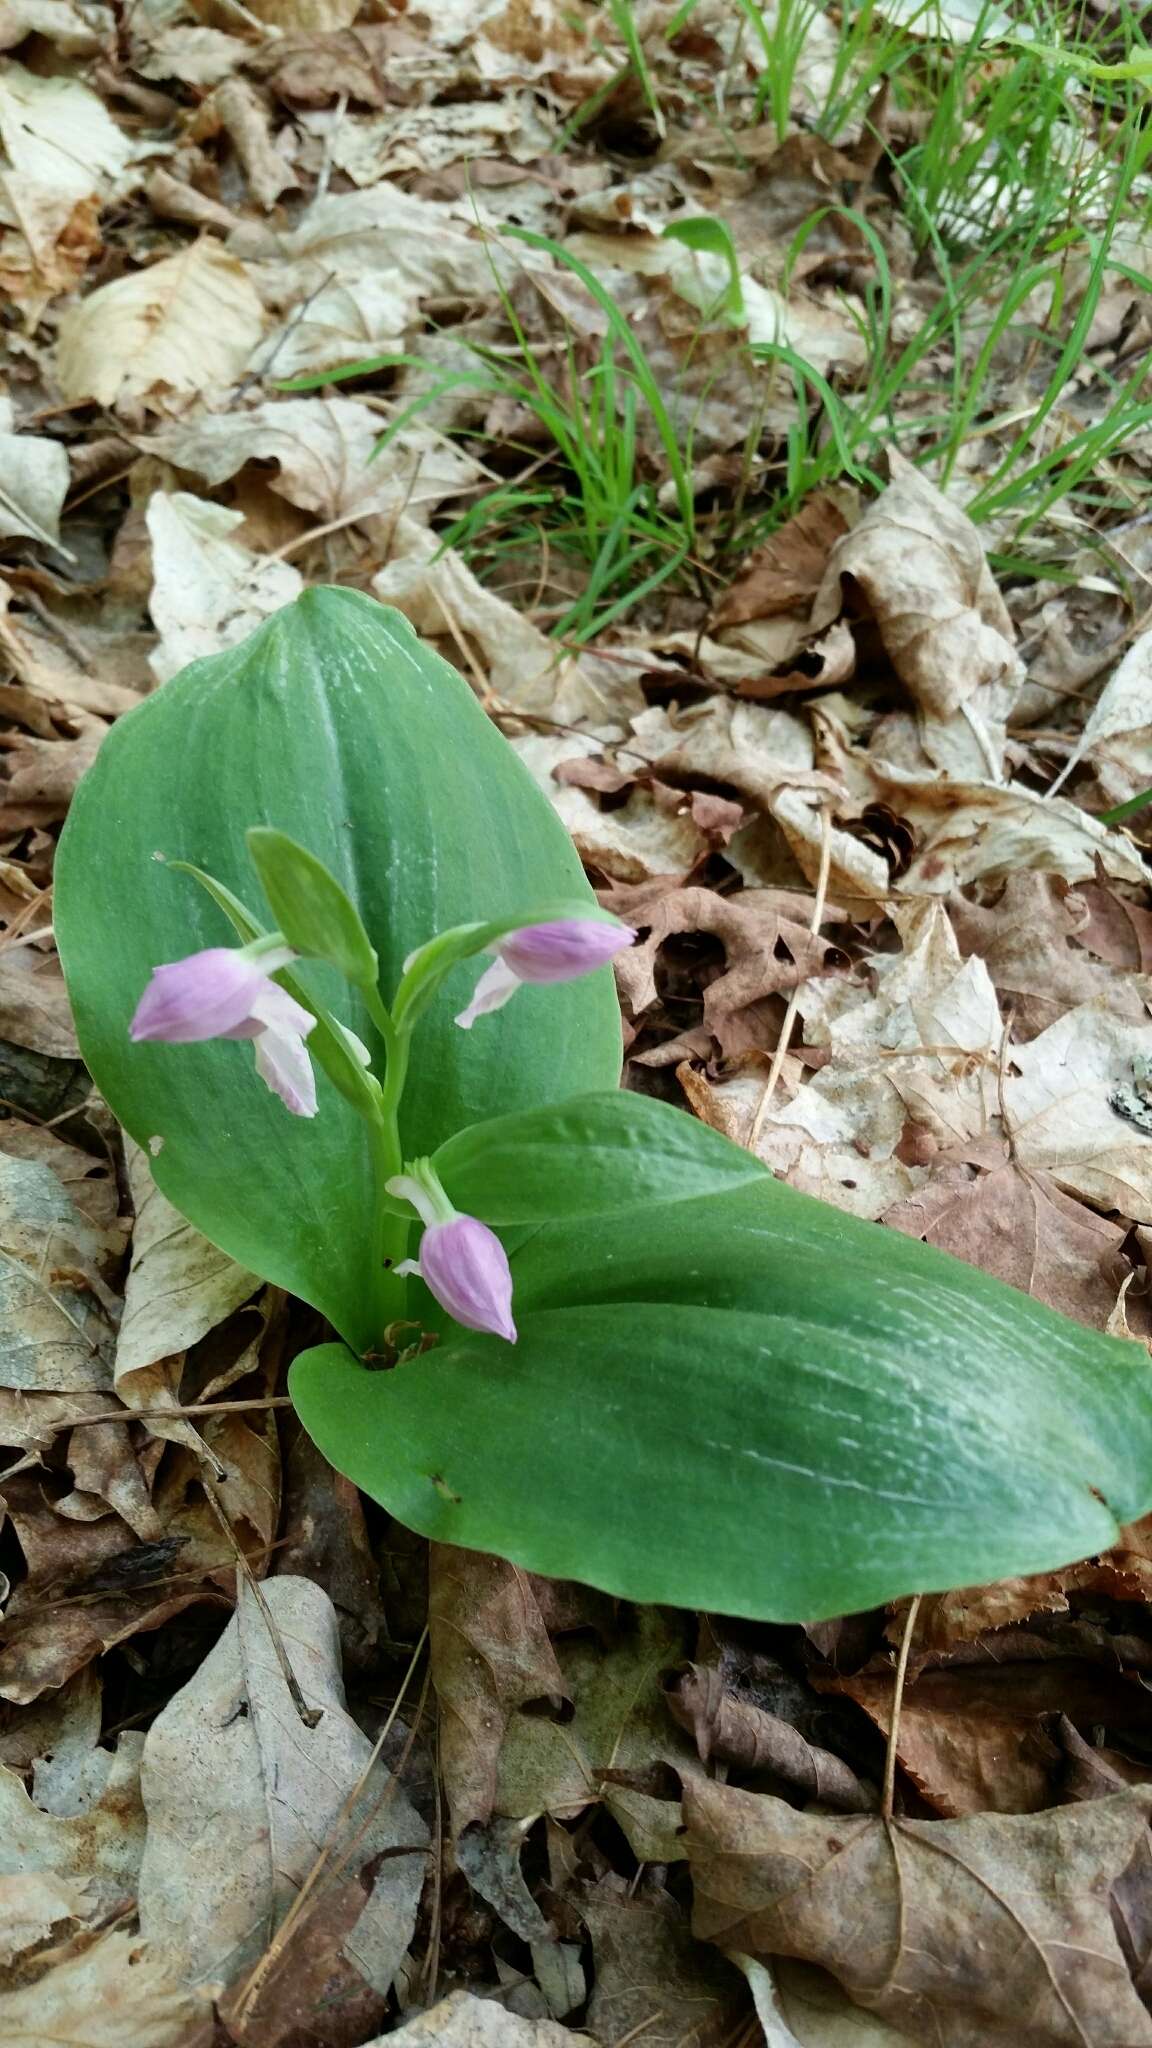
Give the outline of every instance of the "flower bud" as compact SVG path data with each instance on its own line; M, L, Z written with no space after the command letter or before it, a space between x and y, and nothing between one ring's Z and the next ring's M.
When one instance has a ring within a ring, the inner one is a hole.
M133 1042L158 1040L170 1043L194 1043L222 1036L243 1025L265 980L267 970L235 949L211 948L155 969L129 1026Z
M513 1344L518 1340L511 1309L513 1283L507 1257L499 1238L477 1218L457 1213L451 1220L431 1223L424 1229L417 1261L404 1261L395 1271L418 1273L443 1309L463 1327L496 1335Z

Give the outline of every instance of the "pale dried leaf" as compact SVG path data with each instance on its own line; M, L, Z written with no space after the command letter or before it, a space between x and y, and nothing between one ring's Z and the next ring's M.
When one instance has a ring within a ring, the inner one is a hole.
M79 1212L51 1169L40 1162L0 1155L0 1383L15 1390L79 1393L110 1388L113 1329L101 1305L101 1268L115 1251L118 1233L101 1231Z
M507 2011L501 2004L458 1990L393 2033L366 2044L364 2048L393 2048L393 2043L407 2044L407 2048L572 2048L573 2034L566 2028L548 2019L527 2020Z
M300 575L290 564L258 556L228 537L244 521L241 513L182 492L169 494L158 490L150 500L146 519L153 550L154 580L150 608L162 640L150 662L159 680L164 682L190 662L238 644L268 615L293 600L304 587Z
M0 1996L0 2042L7 2048L44 2048L67 2042L69 2048L208 2048L214 2035L210 2004L176 1982L168 1958L132 1936L114 1931L84 1951L60 1963L35 1984Z
M1134 1024L1113 1014L1105 999L1098 998L1068 1012L1030 1044L1013 1048L1011 1058L1019 1073L1009 1075L1004 1086L1005 1105L1016 1156L1024 1170L1047 1173L1067 1192L1139 1222L1152 1223L1152 1104L1148 1092L1152 1066L1152 1022ZM1140 976L1136 984L1146 1000L1152 995L1152 981Z
M221 389L239 377L260 337L264 319L259 299L244 267L215 241L202 238L181 253L102 286L66 314L60 328L56 372L65 404L79 404L91 400L117 409L137 400L189 401L197 394Z
M400 511L425 520L443 499L471 484L478 476L477 466L444 439L416 426L405 428L376 453L388 421L353 399L313 399L267 400L246 413L207 414L187 423L171 423L139 445L216 486L235 475L248 461L275 461L280 469L274 487L292 503L316 514L323 521Z
M63 1815L44 1811L25 1790L18 1773L0 1768L0 1877L50 1873L84 1890L84 1918L93 1918L121 1907L134 1897L144 1844L145 1818L140 1796L139 1775L143 1738L132 1730L121 1734L116 1751L95 1753L100 1764L97 1795L81 1812Z
M251 1592L242 1588L237 1614L196 1675L160 1714L147 1735L141 1775L149 1832L140 1875L141 1930L172 1953L182 1974L194 1982L231 1981L261 1955L358 1786L372 1748L345 1708L334 1607L325 1592L308 1580L282 1576L265 1582L264 1594L306 1704L321 1713L314 1727L306 1727L290 1697L261 1608ZM361 1836L365 1855L401 1844L419 1852L425 1834L406 1800L394 1786L370 1837ZM401 1956L414 1924L423 1857L392 1858L394 1879L408 1884L406 1906L400 1910ZM211 1829L212 1855L203 1854L205 1831Z
M43 436L19 435L0 430L0 536L26 536L56 548L60 545L59 516L69 485L70 474L67 453L62 444Z

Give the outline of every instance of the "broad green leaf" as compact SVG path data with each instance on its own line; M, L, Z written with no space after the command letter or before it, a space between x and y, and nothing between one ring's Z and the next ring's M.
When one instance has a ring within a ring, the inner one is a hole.
M247 844L278 929L282 931L288 943L305 956L326 960L360 988L376 985L380 964L355 906L322 861L282 831L258 825L247 832Z
M472 1126L449 1139L434 1156L434 1167L456 1208L494 1224L532 1223L614 1213L731 1189L764 1178L767 1170L749 1153L677 1108L644 1096L616 1091L515 1113Z
M744 1190L583 1225L546 1225L513 1253L519 1343L460 1332L390 1373L367 1374L341 1346L321 1347L296 1360L290 1384L304 1424L333 1463L410 1526L447 1543L497 1551L531 1570L583 1579L622 1596L789 1622L840 1614L905 1594L1051 1569L1115 1543L1120 1526L1152 1508L1152 1368L1140 1347L1092 1333L941 1253L850 1218L767 1178Z
M545 896L594 903L569 840L546 801L454 669L425 647L400 615L348 590L310 589L238 647L193 665L114 726L75 797L56 868L55 921L85 1057L110 1105L151 1157L158 1185L204 1234L243 1264L316 1304L359 1352L378 1340L381 1307L370 1268L374 1197L365 1126L321 1072L317 1118L295 1120L256 1078L248 1045L130 1046L127 1022L155 964L231 939L228 918L174 862L192 861L247 904L258 902L257 877L244 839L248 826L266 824L288 833L322 858L354 905L380 958L386 997L400 980L404 958L445 926L506 916ZM451 1022L469 997L476 970L463 963L448 978L417 1029L401 1134L407 1156L430 1153L453 1131L477 1118L615 1084L620 1068L620 1022L608 970L564 986L528 990L470 1034ZM363 1001L328 964L306 962L296 969L301 987L383 1057Z

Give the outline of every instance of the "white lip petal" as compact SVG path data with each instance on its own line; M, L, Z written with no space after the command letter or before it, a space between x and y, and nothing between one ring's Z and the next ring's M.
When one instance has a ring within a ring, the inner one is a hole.
M478 1018L502 1008L522 985L521 977L499 956L479 979L468 1006L454 1020L461 1029L469 1029Z
M315 1078L303 1038L298 1032L281 1030L270 1026L263 1030L253 1043L257 1073L293 1114L312 1118L317 1112Z
M315 1025L317 1019L288 993L271 980L266 980L251 1001L248 1015L264 1028L303 1039L307 1037Z

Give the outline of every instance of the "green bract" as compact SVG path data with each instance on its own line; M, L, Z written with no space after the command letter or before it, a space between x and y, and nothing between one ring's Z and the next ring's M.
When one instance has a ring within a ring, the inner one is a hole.
M76 797L56 865L56 927L88 1065L168 1195L224 1251L320 1308L343 1339L297 1358L290 1385L305 1425L334 1463L409 1525L446 1541L500 1551L532 1569L585 1578L620 1595L783 1619L814 1619L908 1592L1051 1568L1106 1546L1152 1503L1152 1373L1142 1348L1091 1333L961 1264L783 1188L755 1160L681 1111L619 1090L620 1029L609 973L518 990L506 1007L457 1029L488 949L522 925L601 917L556 816L459 677L396 615L350 592L312 590L236 649L191 667L116 726ZM301 956L275 978L319 1018L307 1041L318 1071L318 1115L288 1115L234 1043L129 1044L128 1020L156 964L276 929ZM412 1188L443 1189L439 1245L467 1240L470 1269L441 1297L459 1317L511 1261L517 1343L460 1327L415 1279L396 1275L417 1225ZM439 1340L397 1359L388 1332L409 1317Z

